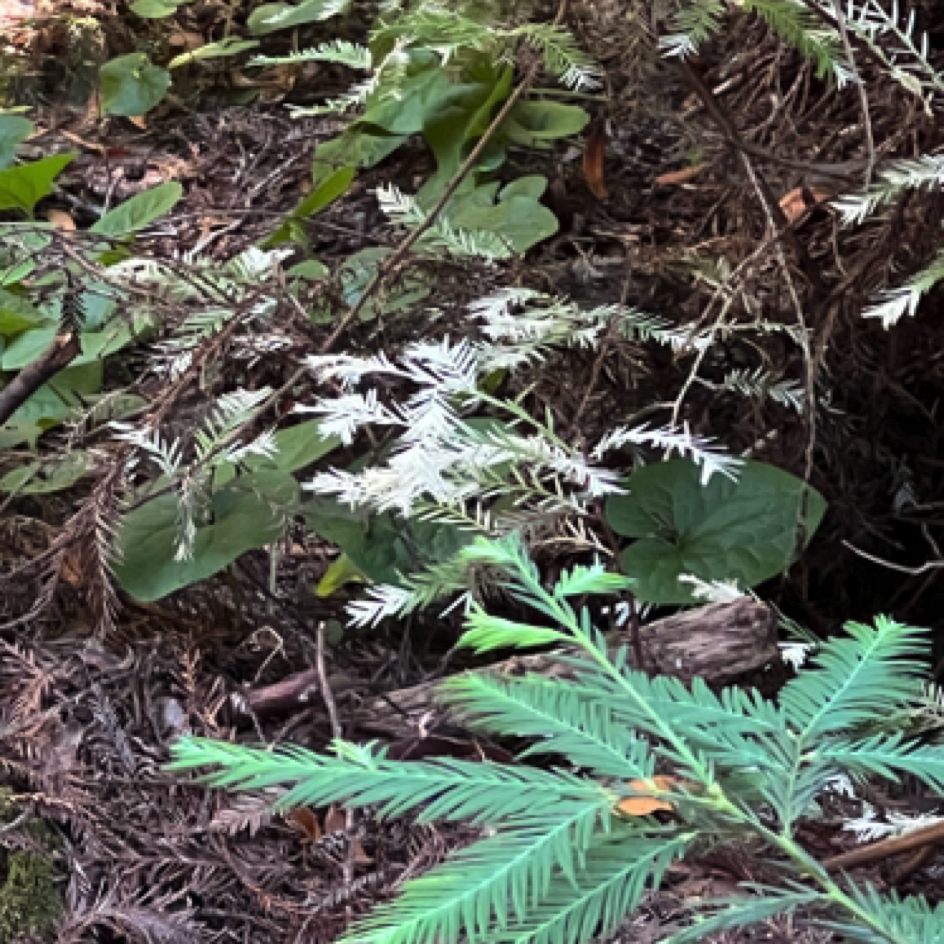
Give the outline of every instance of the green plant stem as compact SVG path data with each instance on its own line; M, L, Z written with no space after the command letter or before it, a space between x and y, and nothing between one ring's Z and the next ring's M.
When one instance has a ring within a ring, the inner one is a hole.
M794 862L818 884L828 898L837 906L846 910L867 926L893 944L915 944L911 938L902 937L875 919L874 915L862 907L850 896L802 849L789 834L777 833L757 823L752 823L753 828ZM737 812L737 807L725 797L725 801L729 809Z
M542 599L562 625L567 628L575 640L606 674L613 678L650 720L654 733L672 746L676 754L707 787L707 796L701 802L716 812L757 833L779 850L804 873L814 880L828 899L836 906L855 916L859 921L893 944L914 944L910 940L894 933L848 895L794 839L789 832L777 832L766 827L730 800L715 780L709 768L701 762L685 741L635 689L588 634L582 630L571 609L557 601L528 571L521 571L518 575L528 590Z

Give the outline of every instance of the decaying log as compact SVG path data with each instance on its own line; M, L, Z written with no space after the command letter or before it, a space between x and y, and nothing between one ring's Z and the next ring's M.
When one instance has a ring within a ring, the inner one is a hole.
M714 685L727 683L736 677L760 669L779 658L775 615L771 609L747 597L730 603L712 604L649 623L641 628L641 638L647 670L655 674L675 675L687 683L697 676ZM357 709L353 720L358 729L372 734L400 738L415 736L424 731L454 728L458 725L446 707L435 698L440 679L372 699ZM560 673L561 664L552 653L519 655L476 671L489 674ZM629 644L626 632L607 633L607 640L614 648Z
M676 676L687 682L699 676L712 684L723 684L739 676L762 668L778 658L776 619L770 608L744 597L732 603L709 605L652 622L641 628L641 641L648 671ZM447 710L436 701L437 680L367 700L356 709L352 720L359 731L399 738L415 736L418 732L457 726ZM288 677L275 684L243 693L240 698L246 711L259 715L299 709L318 699L318 677L313 669ZM517 656L476 671L494 674L560 671L561 665L552 653ZM615 632L606 637L614 647L626 645L628 641L624 632Z

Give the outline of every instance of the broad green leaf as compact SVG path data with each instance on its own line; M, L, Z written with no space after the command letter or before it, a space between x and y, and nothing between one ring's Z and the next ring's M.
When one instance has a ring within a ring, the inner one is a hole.
M311 420L278 431L272 436L278 451L270 457L252 456L245 459L242 464L253 471L279 471L283 473L292 473L311 465L338 448L343 443L338 436L322 437L320 421Z
M167 68L172 70L196 61L229 57L234 56L244 51L257 47L260 41L255 40L244 40L231 36L217 42L209 43L194 50L189 51L177 56L169 62Z
M45 249L53 240L47 231L53 230L52 225L37 222L23 223L0 223L0 286L14 286L29 276L35 270L35 262L41 250Z
M304 0L297 5L281 2L264 4L253 11L248 20L248 28L254 35L262 35L283 29L307 23L326 20L347 10L353 0Z
M158 19L167 17L175 13L180 5L187 0L136 0L131 6L131 10L140 17L151 19Z
M361 119L355 123L355 128L369 130L376 129L388 135L409 135L422 131L427 121L450 100L456 89L440 65L438 57L427 51L411 51L406 77L398 87L397 97L390 96L382 89L376 92L368 99L365 111Z
M83 364L69 366L55 375L49 382L55 391L70 405L80 406L102 391L104 367L102 360L94 360Z
M115 238L125 236L139 231L172 209L180 199L183 193L182 185L175 181L168 181L133 196L107 213L89 228L91 232Z
M177 497L171 494L155 498L125 516L119 527L118 540L123 556L122 562L114 569L119 586L138 600L152 601L218 573L244 553L275 541L281 534L287 518L296 510L299 494L297 482L291 475L280 471L261 472L238 477L216 491L212 498L211 521L198 525L192 559L174 561L178 524Z
M352 510L330 499L318 497L305 503L303 511L310 528L320 536L336 544L357 568L374 582L399 584L399 573L411 573L423 565L445 561L476 538L474 533L461 530L450 524L412 520L406 521L389 513L369 516Z
M498 185L494 183L479 187L474 191L458 196L450 203L448 211L449 222L456 227L468 230L482 230L496 234L504 240L517 252L523 252L557 232L558 222L554 214L540 203L538 198L544 191L546 180L538 175L512 182L498 194L498 203L491 202Z
M58 332L58 326L54 324L24 331L11 340L0 357L0 370L19 370L29 365L49 347ZM81 336L82 353L72 362L72 366L77 367L99 360L122 349L135 338L132 328L123 321L117 321L96 332L83 332Z
M297 264L289 269L286 274L290 277L298 279L304 279L315 281L323 279L329 276L330 272L329 268L318 260L311 259Z
M72 408L56 392L49 384L43 384L10 418L10 423L35 423L42 429L47 429L60 423L68 416Z
M418 270L410 269L391 285L381 300L371 298L360 313L361 320L367 321L377 317L378 308L386 314L402 311L430 294L431 288L428 278ZM339 271L345 301L352 306L357 303L381 263L393 251L385 247L370 247L347 257Z
M625 482L629 495L610 497L606 507L607 521L617 534L638 539L622 553L623 571L638 582L637 596L651 604L688 604L694 601L690 588L677 580L684 573L706 580L735 580L740 587L752 587L783 571L793 561L803 482L783 470L756 461L743 464L737 482L716 473L706 485L701 484L699 467L690 460L680 459L648 466L632 474ZM807 541L814 534L828 506L822 496L813 488L808 489L805 528Z
M287 219L269 236L259 246L264 249L271 249L292 239L291 222L304 220L318 213L346 193L355 175L356 167L350 166L341 168L332 173L309 193L291 213Z
M315 595L322 598L330 596L338 590L352 583L367 583L368 579L361 569L346 554L342 553L331 564L315 588Z
M33 123L20 115L6 113L0 115L0 169L9 167L15 158L17 147L33 133L34 129Z
M455 174L470 150L488 127L494 112L509 95L512 81L512 69L504 68L499 75L493 67L476 73L481 80L454 87L452 94L438 106L435 112L428 116L423 129L423 136L433 153L437 164L436 171L418 192L416 200L421 207L428 208L438 199L445 187ZM493 170L495 154L486 158Z
M75 157L75 153L63 153L39 160L0 171L0 210L17 209L31 216L37 203L52 192L54 180Z
M0 289L0 335L9 336L50 322L50 318L37 310L26 298L4 289Z
M60 491L72 486L95 466L95 459L85 452L73 452L58 460L36 460L20 466L6 473L0 480L0 491L11 492L15 491L19 494L45 494Z
M0 428L0 450L6 450L25 445L34 450L40 437L50 426L57 425L53 423L47 423L41 424L35 421L27 420L17 420L11 419L8 423Z
M87 331L99 330L114 314L116 306L116 301L109 288L101 283L89 282L90 286L100 286L105 294L91 290L83 292L81 298L81 307L83 319L83 325Z
M134 53L111 60L102 65L99 71L102 97L102 107L106 114L129 116L142 116L162 100L171 82L170 72L151 63L145 53Z
M546 178L538 175L530 175L513 181L503 188L500 194L500 200L508 200L514 197L525 197L535 201L540 200L546 189L547 183Z
M579 133L589 121L589 114L580 107L556 102L538 101L527 101L517 104L502 126L501 131L512 143L531 148L549 147L549 141Z
M58 325L51 323L43 326L23 331L8 343L0 356L0 369L7 371L12 370L20 370L32 363L52 344L59 331Z
M407 139L409 135L379 136L349 128L345 133L318 146L312 162L312 173L316 180L346 166L354 166L362 168L371 168L397 149Z

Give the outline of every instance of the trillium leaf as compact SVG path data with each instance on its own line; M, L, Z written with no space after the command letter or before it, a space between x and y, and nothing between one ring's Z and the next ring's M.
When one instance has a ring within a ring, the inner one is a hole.
M690 460L682 459L646 466L625 480L629 494L609 498L606 509L607 521L617 534L636 539L621 555L625 573L638 581L637 596L651 604L688 604L695 601L690 588L677 578L691 574L705 581L734 580L742 588L752 587L782 572L791 563L797 548L797 525L803 505L804 482L783 470L760 462L745 462L736 481L719 474L702 486L699 467ZM806 489L804 529L806 542L817 530L827 506L821 494L811 487Z
M162 100L171 82L170 72L151 63L145 53L134 53L111 60L99 69L102 97L102 107L107 114L126 116L139 116L145 114Z

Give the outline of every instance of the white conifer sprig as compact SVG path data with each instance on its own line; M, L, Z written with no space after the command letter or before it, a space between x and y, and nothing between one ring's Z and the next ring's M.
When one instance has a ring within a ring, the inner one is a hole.
M606 434L599 442L592 453L593 458L601 459L607 452L627 446L650 446L664 451L667 459L677 452L680 456L688 457L701 468L701 484L706 484L714 474L721 474L735 481L738 469L744 460L721 453L710 438L699 437L693 434L686 421L681 428L669 426L654 430L647 424L635 428L619 427Z
M363 628L378 626L385 618L407 615L421 607L418 597L411 589L389 584L376 584L366 588L365 594L348 604L345 609L348 616L348 626Z
M858 842L870 842L897 837L944 822L944 818L930 814L907 815L890 810L886 812L884 821L877 818L877 811L869 804L863 804L863 811L861 816L847 820L843 825L844 830L855 833Z
M419 501L430 499L442 505L456 505L483 495L495 484L494 468L509 462L542 478L558 479L589 498L618 491L617 474L594 465L576 449L562 442L549 427L540 425L515 401L494 399L476 388L483 369L478 352L465 340L453 344L447 337L438 343L421 343L410 346L395 366L385 356L364 360L335 355L311 358L308 363L323 377L359 379L373 372L410 380L418 389L404 400L381 405L376 392L344 394L296 409L320 414L323 433L339 435L348 443L361 426L375 422L404 429L385 465L368 467L356 476L334 470L317 475L306 487L320 493L332 494L352 504L365 504L379 511L395 509L409 516ZM481 430L463 421L460 410L476 403L487 403L521 423L535 428L535 434L525 437L510 427Z
M931 61L928 35L917 31L914 8L903 23L898 0L893 0L887 7L879 0L862 0L861 7L853 0L848 0L846 18L848 28L868 44L871 50L885 65L890 77L912 93L922 98L927 109L926 93L944 94L944 77ZM827 13L831 13L832 0L815 0Z
M696 347L704 340L696 336L693 341L691 328L676 326L667 319L615 304L583 309L568 299L521 288L505 288L468 305L472 317L481 322L481 332L492 342L479 345L480 359L491 369L541 362L552 347L597 347L610 326L628 340L656 342L678 350L690 342Z
M295 405L294 412L302 413L314 413L321 417L321 429L325 436L338 436L345 445L350 445L361 428L368 425L403 425L402 418L380 402L377 390L370 390L365 393L354 392L333 398L322 398L312 405Z
M445 596L460 593L459 597L451 602L441 616L460 606L465 612L474 598L475 589L470 568L458 552L443 562L429 566L417 573L401 577L402 585L377 584L368 588L366 595L352 602L346 609L349 619L349 625L360 627L376 626L388 617L401 617L428 607Z
M204 497L207 478L206 472L198 470L179 481L176 493L176 530L174 544L174 560L180 562L192 559L197 535L197 526L196 521L201 501Z
M720 383L716 384L702 378L696 378L701 385L717 390L727 390L758 401L763 401L768 398L781 405L789 408L803 415L805 391L802 383L795 380L784 380L776 381L761 367L752 370L747 368L728 371Z
M417 245L436 253L444 253L457 258L478 258L490 262L512 257L513 251L497 234L484 230L471 230L453 227L446 217L439 216L423 234ZM424 224L429 216L418 204L414 198L404 194L394 185L377 187L376 193L381 209L392 221L409 229L415 229Z
M397 41L386 56L374 68L372 57L368 49L351 44L350 49L340 47L335 50L339 57L336 61L340 61L341 57L348 57L349 61L344 64L356 69L374 69L367 78L353 86L343 95L314 106L288 106L294 117L305 117L332 113L341 114L356 107L364 106L370 97L385 88L388 94L394 95L405 73L409 61L404 41ZM325 59L330 59L333 50L317 47L326 51Z
M270 388L265 387L252 391L240 389L223 394L219 397L201 427L194 431L197 463L210 461L214 464L225 462L231 463L246 455L255 455L272 456L276 447L270 434L265 434L248 444L238 445L235 440L236 433L251 419L258 406L267 400L271 392Z
M906 191L928 187L944 187L944 155L922 155L918 159L898 161L883 169L875 183L867 190L862 192L845 194L833 203L844 224L860 224L878 210L888 205Z
M733 580L712 580L706 581L694 575L682 574L678 578L679 583L689 586L693 596L696 600L706 603L729 603L737 601L745 596L744 591L738 587L737 582Z
M523 36L541 51L547 71L558 78L562 85L576 92L592 91L602 87L602 71L599 65L577 45L572 35L562 27L547 23L530 23L509 31L510 36Z
M660 38L659 45L667 56L685 59L696 54L699 46L720 30L722 17L725 11L722 0L687 0L671 21L670 33Z
M358 358L347 355L312 355L306 362L321 380L337 379L348 389L370 374L399 378L415 384L420 388L403 403L390 407L380 403L376 390L321 399L312 406L297 405L296 411L316 413L323 417L323 427L327 433L338 435L349 445L358 430L368 424L405 427L405 441L440 440L457 420L449 399L460 394L474 395L480 371L475 351L465 339L455 344L447 337L438 342L420 342L410 346L401 357L399 365L393 364L384 353L368 358Z
M306 49L292 52L286 56L273 57L265 56L255 56L249 61L248 66L264 67L311 62L329 62L339 64L355 70L370 70L372 66L372 59L370 51L366 46L342 40L335 41Z
M903 316L915 316L921 300L932 288L944 279L944 251L941 251L931 263L900 286L880 292L875 298L875 304L863 311L863 317L880 319L886 329L896 324Z
M175 480L182 465L182 446L179 440L165 440L158 430L145 427L136 427L120 421L112 421L109 425L116 432L115 439L125 442L139 449L150 457L157 465L163 475L172 480Z

